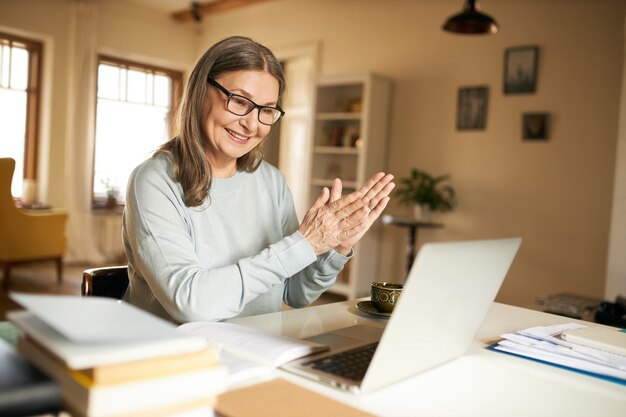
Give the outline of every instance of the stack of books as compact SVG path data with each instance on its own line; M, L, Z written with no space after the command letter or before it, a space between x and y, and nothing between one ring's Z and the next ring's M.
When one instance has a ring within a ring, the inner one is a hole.
M488 348L493 350L510 354L557 366L570 370L622 384L626 384L626 332L606 327L589 327L574 322L550 326L539 326L500 335L502 339Z
M189 416L212 416L217 395L224 390L227 369L219 364L217 348L208 344L204 337L191 336L180 331L174 325L120 301L96 297L49 296L18 294L14 293L10 296L28 310L9 313L8 318L22 331L17 347L29 360L58 383L61 389L64 407L73 417L124 417L129 416L150 417L182 415Z

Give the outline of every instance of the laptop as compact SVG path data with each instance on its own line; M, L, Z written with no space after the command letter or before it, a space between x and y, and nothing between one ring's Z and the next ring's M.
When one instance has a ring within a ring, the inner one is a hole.
M400 298L384 329L366 325L358 325L315 336L309 339L330 345L330 350L323 353L305 357L282 365L282 369L349 392L357 393L367 393L407 378L464 355L474 339L505 277L521 243L521 238L423 244L415 260ZM363 363L362 369L352 369L351 364Z

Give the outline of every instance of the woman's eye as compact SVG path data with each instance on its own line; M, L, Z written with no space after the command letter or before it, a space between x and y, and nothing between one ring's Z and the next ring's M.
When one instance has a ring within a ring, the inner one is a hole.
M262 113L266 114L267 115L273 115L275 110L273 108L265 107L261 109Z
M245 108L249 107L250 106L250 102L244 98L243 97L233 96L231 100L234 104L240 107Z

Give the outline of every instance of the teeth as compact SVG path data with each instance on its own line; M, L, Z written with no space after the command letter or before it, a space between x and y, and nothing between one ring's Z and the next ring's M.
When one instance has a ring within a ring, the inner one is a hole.
M229 129L226 130L231 134L231 135L240 140L248 140L249 138L245 136L243 136Z

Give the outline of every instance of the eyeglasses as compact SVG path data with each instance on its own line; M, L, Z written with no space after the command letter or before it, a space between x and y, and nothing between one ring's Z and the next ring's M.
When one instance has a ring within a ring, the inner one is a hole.
M258 119L260 123L267 125L273 125L286 113L278 106L274 107L258 105L251 100L243 96L236 94L230 92L214 79L208 76L207 81L222 92L228 97L227 106L227 110L232 113L239 116L245 116L253 110L258 108Z

